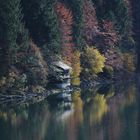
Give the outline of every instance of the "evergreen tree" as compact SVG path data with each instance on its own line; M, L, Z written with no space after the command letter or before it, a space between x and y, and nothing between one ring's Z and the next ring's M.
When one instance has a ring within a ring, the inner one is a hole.
M46 0L43 11L43 19L45 26L46 28L47 26L48 35L48 39L47 37L48 41L48 46L51 51L54 51L54 53L60 53L60 34L58 25L58 21L57 17L56 12L54 9L55 3L56 5L56 0Z
M132 20L129 14L129 8L126 2L127 1L121 0L114 0L112 1L106 0L106 3L110 3L111 4L105 6L109 8L106 8L106 14L108 10L108 15L107 13L106 18L107 16L113 19L114 17L116 20L117 27L121 35L122 34L123 36L127 36L127 35L129 32L131 28Z
M57 0L39 0L41 1L35 0L22 0L23 9L24 13L24 19L26 23L26 26L29 30L30 34L34 41L36 43L40 46L45 46L45 50L48 51L48 50L55 53L55 54L59 53L60 49L60 38L58 24L57 16L54 9L56 1Z
M17 52L19 49L18 45L17 44L18 37L22 23L21 22L22 16L21 9L20 0L1 0L0 7L0 42L2 43L1 46L0 54L4 54L1 56L5 57L3 59L7 60L8 66L15 64L17 60Z

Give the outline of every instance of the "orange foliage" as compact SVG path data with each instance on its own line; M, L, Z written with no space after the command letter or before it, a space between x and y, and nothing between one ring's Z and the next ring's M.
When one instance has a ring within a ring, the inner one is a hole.
M73 33L72 29L73 21L73 16L71 10L69 9L63 4L59 2L58 2L56 6L57 15L59 20L59 24L61 36L61 41L62 53L62 57L66 63L72 64L71 63L72 59L73 47L74 46L72 34Z

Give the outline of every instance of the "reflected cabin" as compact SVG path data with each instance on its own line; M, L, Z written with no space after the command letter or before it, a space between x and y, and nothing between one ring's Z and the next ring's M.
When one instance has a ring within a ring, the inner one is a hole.
M58 62L53 62L50 67L50 74L51 78L53 78L55 80L59 81L63 81L67 79L70 79L70 75L72 71L72 68L63 62L61 61L56 61Z

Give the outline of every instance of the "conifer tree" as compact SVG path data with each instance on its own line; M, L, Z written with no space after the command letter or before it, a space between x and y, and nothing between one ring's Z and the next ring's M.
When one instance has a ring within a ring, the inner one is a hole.
M8 62L7 62L9 66L15 64L17 60L17 52L19 49L17 42L19 33L21 28L22 22L21 24L22 16L21 9L20 0L1 0L0 7L0 35L1 47L2 47L0 51L2 52L4 57L6 58Z
M60 34L58 26L58 21L55 9L54 8L56 4L56 0L46 0L46 3L44 9L43 20L45 24L45 28L46 26L48 30L47 29L48 33L48 43L47 41L49 49L55 53L59 54L60 52Z
M24 19L26 23L26 26L29 30L30 34L32 37L35 43L36 43L40 46L45 46L45 50L50 51L56 53L54 54L59 53L60 49L60 37L59 33L57 16L54 8L56 3L56 0L39 0L41 1L35 0L22 0L23 9L24 13Z

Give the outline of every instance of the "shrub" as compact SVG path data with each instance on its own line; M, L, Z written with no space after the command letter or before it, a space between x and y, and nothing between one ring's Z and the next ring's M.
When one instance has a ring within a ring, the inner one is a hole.
M47 83L48 69L46 62L45 62L41 52L39 48L31 41L30 40L30 44L27 52L21 52L18 53L18 57L20 61L19 62L16 66L12 66L9 71L8 75L6 77L2 77L0 80L0 88L5 90L6 89L18 90L22 91L26 91L30 89L30 87L35 86L40 86L45 87ZM39 91L41 91L40 89Z
M26 70L28 78L28 83L31 85L41 85L45 86L47 82L48 70L48 68L46 62L45 62L41 52L39 48L31 41L30 44L29 48L29 52L28 52L27 56L24 61L23 64Z
M103 72L103 69L105 65L105 59L104 55L100 54L100 53L96 48L90 47L87 46L83 54L82 55L82 62L84 67L84 71L87 72L94 74L99 74L97 73Z
M21 74L17 71L12 70L11 69L6 77L2 77L0 80L0 87L4 92L4 89L7 89L5 90L10 89L8 90L13 89L10 91L15 90L26 91L28 89L27 84L27 77L25 73Z

